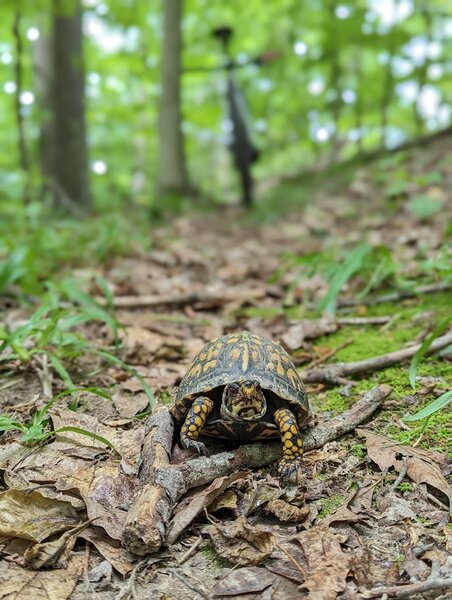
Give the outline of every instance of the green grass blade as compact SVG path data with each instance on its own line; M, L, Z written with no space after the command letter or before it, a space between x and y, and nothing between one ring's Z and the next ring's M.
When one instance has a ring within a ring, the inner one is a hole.
M356 247L340 267L331 280L330 286L326 295L319 303L319 310L323 310L330 315L334 314L338 295L345 284L354 274L358 272L362 265L365 257L370 252L370 248L367 244L363 244Z
M52 365L55 370L61 378L69 390L75 390L75 385L71 377L64 365L56 355L49 353L47 353L50 359Z
M403 416L403 420L408 422L415 421L427 418L445 407L452 402L452 390L449 390L441 395L435 400L422 409L415 413L415 414L404 417Z
M446 329L451 321L451 317L447 317L441 321L430 335L426 337L424 341L413 357L410 365L409 374L409 378L410 384L413 390L416 390L416 377L418 366L430 347L433 341L443 333Z
M102 436L88 430L75 426L64 426L57 429L51 433L52 435L67 431L77 433L93 439L102 443L108 447L115 449L114 445L108 440Z

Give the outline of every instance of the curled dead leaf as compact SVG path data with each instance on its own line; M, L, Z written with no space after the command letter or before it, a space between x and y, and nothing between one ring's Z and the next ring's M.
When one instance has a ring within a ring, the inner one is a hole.
M239 472L228 476L217 478L206 488L188 498L186 503L182 505L182 508L175 515L169 527L167 537L167 543L173 544L185 528L206 508L219 496L223 493L230 484L244 477L248 473L244 472Z
M243 516L232 522L218 523L208 527L207 531L211 539L217 553L222 557L236 564L243 565L257 565L268 557L273 551L276 545L274 536L269 527L250 524L248 520Z
M56 565L60 565L64 568L75 544L79 532L90 525L90 520L66 532L57 539L49 542L34 544L27 549L24 554L24 564L28 569L35 570L39 570L52 567Z
M245 567L233 570L224 577L212 588L211 592L213 596L230 597L236 598L238 596L244 594L255 594L264 590L270 586L276 577L265 569L257 567Z
M282 522L291 522L302 523L310 514L310 507L306 505L301 507L298 507L281 499L275 499L267 503L264 510L268 513L272 514Z
M32 491L12 489L0 493L0 535L7 537L17 537L35 542L40 542L54 534L79 524L80 519L73 506L68 502L61 501L43 496L39 491Z
M408 477L417 484L424 483L432 487L441 494L447 497L450 511L452 511L452 488L442 474L438 464L438 460L443 458L441 454L409 446L398 444L389 438L383 435L374 433L367 430L358 430L358 432L366 438L366 445L368 454L372 461L377 464L382 471L387 471L390 467L394 468L397 472L401 472L405 464Z
M228 509L233 511L237 508L238 502L238 497L236 492L232 490L228 490L220 496L215 499L208 507L209 512L213 513L218 511L222 509Z
M308 562L307 576L301 587L308 589L313 600L335 600L338 593L345 590L347 577L351 566L351 555L343 551L341 545L346 541L348 536L337 533L331 529L323 523L296 535L291 541L297 541L300 545Z

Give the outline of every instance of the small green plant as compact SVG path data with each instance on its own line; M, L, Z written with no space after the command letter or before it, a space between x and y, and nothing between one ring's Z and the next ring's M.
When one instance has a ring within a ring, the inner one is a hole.
M111 400L111 396L106 392L98 388L73 388L64 391L54 396L39 410L34 413L30 423L24 423L14 420L7 415L0 415L0 432L13 431L20 431L22 435L21 440L25 445L32 446L45 442L58 433L70 431L84 435L102 443L113 449L113 444L103 437L95 433L76 426L64 426L54 430L50 430L50 421L48 417L48 412L57 401L64 396L78 392L88 392L107 399Z
M428 351L431 345L437 337L439 337L447 328L451 320L451 316L441 320L440 322L434 330L424 341L413 357L410 365L409 374L409 379L411 387L415 390L416 388L416 377L418 366L421 361Z
M152 391L138 372L126 364L112 352L119 348L119 323L101 306L87 294L81 291L74 280L64 280L58 284L48 284L48 293L42 298L42 304L31 316L27 322L11 331L0 330L0 362L19 361L26 364L32 362L36 356L46 355L49 362L61 378L68 389L75 389L75 384L67 367L69 362L87 353L99 356L103 361L119 366L139 379L149 400L150 407L154 406L156 401ZM97 347L83 336L77 328L82 324L101 321L105 323L111 328L115 342L113 350Z

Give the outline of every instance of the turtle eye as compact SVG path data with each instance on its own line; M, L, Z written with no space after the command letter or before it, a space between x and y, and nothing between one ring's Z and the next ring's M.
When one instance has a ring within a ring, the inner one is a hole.
M238 394L239 390L239 386L238 386L235 384L228 386L228 394L234 396Z
M256 380L252 383L254 383L255 390L260 390L261 388L261 387L260 383Z

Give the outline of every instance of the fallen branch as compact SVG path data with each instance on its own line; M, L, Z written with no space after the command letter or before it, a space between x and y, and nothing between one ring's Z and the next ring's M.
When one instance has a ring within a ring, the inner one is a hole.
M215 478L227 476L242 469L263 467L277 460L281 456L280 441L243 445L231 452L220 452L211 456L195 458L178 465L169 465L168 459L173 433L168 424L173 421L167 407L162 407L150 418L150 424L143 451L142 479L144 486L129 513L123 537L123 544L130 552L140 555L156 552L165 541L167 528L173 507L188 490L211 483ZM351 409L328 421L307 429L302 435L305 450L309 451L318 448L352 430L369 418L390 394L392 390L389 385L380 385L367 392Z
M113 308L142 308L160 306L173 306L198 305L204 308L214 308L222 306L229 302L237 301L237 294L207 295L195 294L175 295L168 296L154 295L130 296L115 296L112 301ZM254 300L261 299L266 296L266 291L261 289L251 289L244 291L240 291L240 297L249 300ZM97 296L95 299L100 305L105 306L109 303L105 297Z
M370 305L397 301L402 299L406 299L429 293L441 292L450 290L452 286L451 282L442 282L418 287L418 288L411 290L401 290L385 294L379 296L362 299L354 298L347 298L339 299L338 303L338 307L347 307L359 305Z
M340 325L373 325L386 324L393 318L389 316L378 316L376 317L346 317L336 318L335 321Z
M407 598L411 598L415 595L435 590L443 590L452 589L452 578L446 579L438 579L399 586L383 587L374 588L362 594L361 598L369 598L382 597L385 595L395 597L400 599Z
M165 525L170 518L172 505L176 500L165 487L155 480L163 467L168 469L174 434L174 421L167 408L163 406L158 408L148 421L147 426L147 432L143 446L141 458L140 480L143 486L128 513L122 537L123 544L130 552L141 556L155 551L161 546L161 540L165 534ZM149 527L150 522L153 526Z
M370 371L374 371L390 367L411 358L421 346L421 343L401 350L359 361L344 363L338 363L317 369L307 369L301 372L301 378L306 383L319 383L338 384L342 383L348 376ZM428 354L438 351L452 344L452 333L449 333L436 339L431 345L428 350Z

